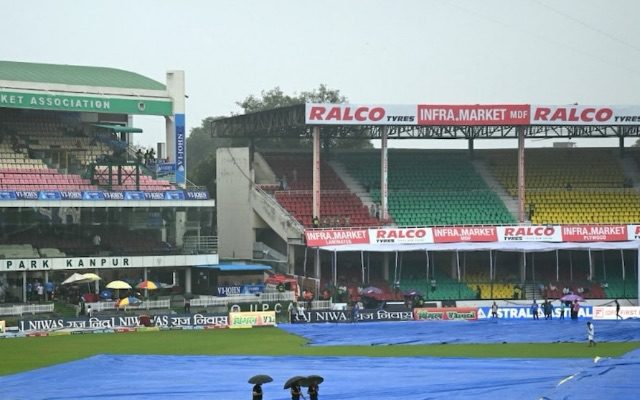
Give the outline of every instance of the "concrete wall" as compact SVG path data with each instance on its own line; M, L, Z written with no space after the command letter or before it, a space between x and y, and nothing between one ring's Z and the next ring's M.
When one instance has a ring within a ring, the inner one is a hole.
M250 192L253 186L249 160L249 148L222 148L217 150L217 214L219 249L219 257L225 259L253 259L253 244L255 240L253 226L255 222L250 200Z

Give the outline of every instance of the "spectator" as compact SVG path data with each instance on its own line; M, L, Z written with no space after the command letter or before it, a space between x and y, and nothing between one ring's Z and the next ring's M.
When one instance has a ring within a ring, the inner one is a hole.
M320 226L320 221L318 217L316 216L314 216L312 220L312 224L313 228L319 228Z
M479 285L477 285L476 290L476 299L481 299L482 297L482 293L481 289Z
M435 292L437 288L437 283L435 279L436 278L432 278L430 282L431 292Z
M494 301L491 307L492 318L497 318L498 316L498 306L496 302Z

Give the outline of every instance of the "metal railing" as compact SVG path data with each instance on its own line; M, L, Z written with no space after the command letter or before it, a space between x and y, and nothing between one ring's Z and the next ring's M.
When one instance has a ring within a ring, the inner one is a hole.
M143 301L139 304L135 305L127 305L121 308L125 310L150 309L158 309L165 308L169 309L171 304L170 299L164 299L160 300L147 300ZM107 302L85 303L86 308L91 307L93 312L97 312L107 310L117 310L116 302L112 301Z
M229 304L262 302L283 301L295 301L295 294L292 292L285 292L283 293L262 293L250 295L231 296L225 297L207 296L203 296L190 300L190 305L193 306L205 307L212 306L225 306Z
M21 316L25 314L50 313L54 311L54 303L49 303L47 304L20 304L8 306L0 306L0 315L5 316L12 316L16 315Z
M269 206L273 209L283 218L288 219L292 227L302 235L304 233L304 229L303 225L299 223L291 213L290 213L273 197L256 185L254 185L254 190L265 202Z
M217 253L218 249L218 236L184 236L183 253L186 254L213 254Z

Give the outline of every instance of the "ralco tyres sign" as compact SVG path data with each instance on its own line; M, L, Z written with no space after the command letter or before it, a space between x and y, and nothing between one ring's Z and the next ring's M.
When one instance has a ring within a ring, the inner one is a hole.
M309 125L402 125L425 126L456 125L482 126L525 125L640 125L640 106L586 105L582 106L572 105L489 104L483 105L420 104L402 105L358 104L316 104L308 103L305 110L305 122Z

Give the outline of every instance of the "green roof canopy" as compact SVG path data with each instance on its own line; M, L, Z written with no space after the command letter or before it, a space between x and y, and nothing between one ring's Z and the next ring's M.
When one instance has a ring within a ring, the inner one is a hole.
M0 80L11 81L32 82L97 87L105 87L154 90L166 90L166 86L159 82L136 73L112 68L85 66L46 64L6 61L0 61Z
M142 129L138 128L120 125L100 124L94 124L93 126L101 128L108 129L114 132L121 133L142 133L143 131Z

